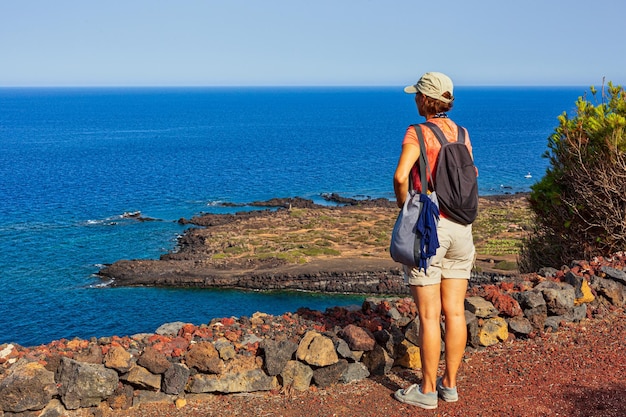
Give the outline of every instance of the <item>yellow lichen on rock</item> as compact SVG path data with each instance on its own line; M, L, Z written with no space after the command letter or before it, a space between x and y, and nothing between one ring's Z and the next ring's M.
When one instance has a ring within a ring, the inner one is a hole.
M480 331L478 336L480 345L485 346L490 346L498 343L499 342L504 341L508 339L508 325L504 318L500 317L495 317L489 319L485 321Z
M583 279L582 282L581 287L580 289L583 295L582 297L578 298L576 298L574 302L575 306L578 306L584 303L588 303L592 302L595 298L587 281L587 280Z
M397 365L406 368L416 370L422 368L420 352L420 348L409 341L405 340L402 342L403 350L405 349L406 351L396 362Z

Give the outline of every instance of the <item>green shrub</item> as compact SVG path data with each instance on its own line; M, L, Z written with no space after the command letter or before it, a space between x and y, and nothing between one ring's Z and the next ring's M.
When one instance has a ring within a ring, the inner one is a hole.
M543 266L561 267L576 259L588 259L593 256L606 255L626 248L626 138L624 132L626 125L626 102L624 89L609 82L607 88L603 86L598 104L598 92L592 86L591 93L597 104L592 103L583 96L576 101L576 114L571 118L565 113L558 117L559 124L548 140L548 150L544 156L551 161L546 174L532 189L529 200L535 218L531 234L523 241L520 257L520 270L526 272L534 271Z

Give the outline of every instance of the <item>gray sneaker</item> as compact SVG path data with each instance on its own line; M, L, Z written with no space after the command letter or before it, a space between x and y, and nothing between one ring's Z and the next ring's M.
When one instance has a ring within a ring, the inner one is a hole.
M426 409L436 409L438 404L437 393L422 393L419 384L414 384L405 389L400 389L395 392L394 395L397 400L404 403L417 406Z
M443 386L442 381L443 377L438 377L436 381L436 387L439 398L447 402L454 402L458 401L458 393L456 387L450 388Z

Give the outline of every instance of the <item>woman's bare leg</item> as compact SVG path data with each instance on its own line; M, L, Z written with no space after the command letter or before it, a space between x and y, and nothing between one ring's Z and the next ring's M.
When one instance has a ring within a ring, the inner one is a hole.
M457 383L457 374L461 364L467 343L467 332L464 301L468 283L467 279L442 279L441 288L441 300L443 312L445 319L445 369L442 382L445 387L454 388Z
M420 323L419 336L423 378L421 388L423 393L436 392L436 380L441 351L441 301L440 284L435 284L426 286L411 286L411 292L418 309Z

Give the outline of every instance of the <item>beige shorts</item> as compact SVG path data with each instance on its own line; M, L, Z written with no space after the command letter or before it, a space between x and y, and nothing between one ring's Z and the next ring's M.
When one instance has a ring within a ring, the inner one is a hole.
M404 279L409 285L423 286L437 284L441 283L441 278L464 279L469 279L474 264L475 256L475 249L473 241L471 225L462 225L441 217L438 224L437 231L440 246L432 260L431 264L426 271L404 266Z

